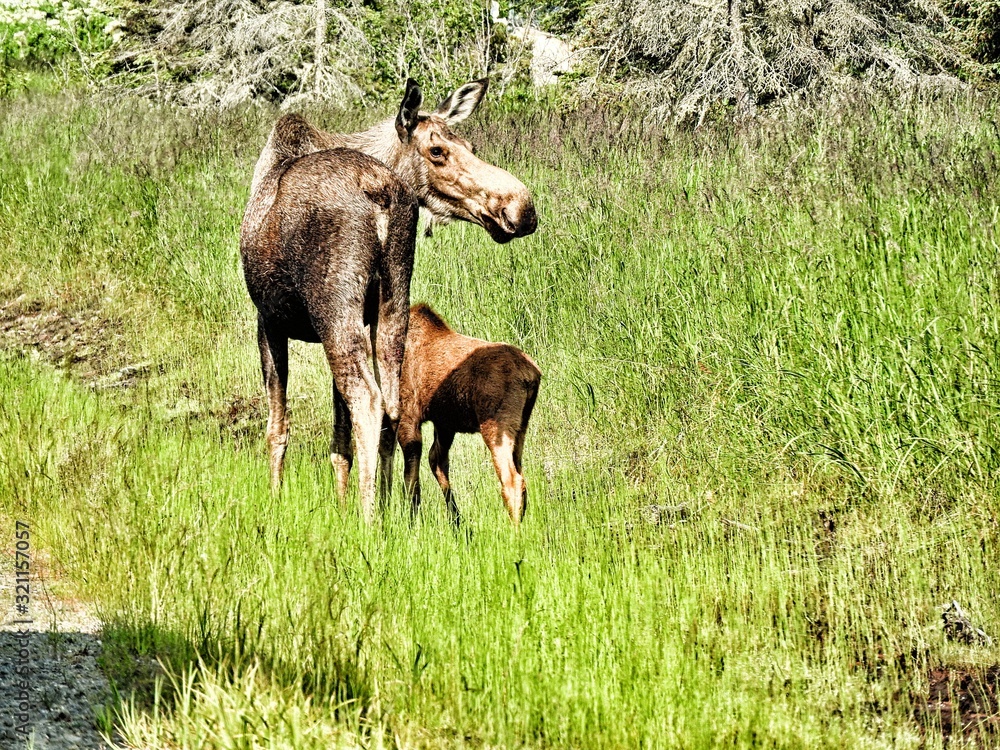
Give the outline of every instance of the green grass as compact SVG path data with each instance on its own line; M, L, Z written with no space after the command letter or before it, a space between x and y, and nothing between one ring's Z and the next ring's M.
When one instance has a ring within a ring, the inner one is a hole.
M133 747L232 748L352 745L422 747L937 747L941 732L914 715L932 666L996 664L997 650L950 644L941 633L938 605L957 598L988 632L999 635L1000 275L997 228L1000 158L994 109L969 101L907 109L857 99L815 114L784 114L746 131L716 126L696 134L656 132L601 111L485 110L465 132L485 157L520 176L536 195L541 225L533 237L497 247L475 226L452 225L419 242L413 290L465 333L519 344L545 374L525 453L530 508L520 533L508 526L487 454L475 437L458 441L451 474L471 535L453 535L428 471L422 520L411 529L401 497L374 529L336 502L329 462L329 377L317 347L295 346L291 366L292 431L285 487L277 498L268 492L260 408L232 428L232 410L260 393L253 313L238 267L238 229L254 161L272 117L265 113L199 116L133 101L99 104L77 96L27 95L0 103L0 299L103 316L109 337L96 365L108 371L132 362L155 362L148 377L127 391L94 389L67 370L10 352L0 360L0 514L31 519L36 537L106 621L104 664L124 694L115 719ZM641 512L648 504L688 506L685 519L650 526ZM149 657L161 659L169 676L155 689ZM364 116L326 118L331 128L365 124Z

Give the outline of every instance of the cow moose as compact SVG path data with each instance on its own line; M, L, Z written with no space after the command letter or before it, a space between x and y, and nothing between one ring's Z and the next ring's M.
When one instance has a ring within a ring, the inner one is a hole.
M454 523L459 524L459 513L450 484L448 454L456 433L480 433L491 453L507 510L515 525L519 524L526 510L527 492L522 472L521 460L525 436L540 384L541 372L530 358L514 346L472 338L455 332L426 303L412 306L400 382L400 414L397 436L404 458L404 475L407 492L411 498L411 513L416 516L420 504L419 465L422 449L420 426L429 420L434 425L434 441L429 454L430 467L443 492L446 505ZM384 431L379 448L384 468L391 458L395 445Z
M293 113L277 121L257 162L240 234L241 255L248 292L258 311L258 341L269 410L267 431L272 489L279 490L288 438L286 406L289 338L322 343L333 377L334 432L330 447L338 494L343 501L353 460L352 431L357 454L362 511L367 522L375 517L375 475L380 429L391 432L399 414L399 379L408 324L410 278L412 273L418 205L428 209L433 223L444 224L456 218L478 224L499 244L533 233L538 223L528 188L506 171L476 158L471 145L449 129L475 111L487 89L486 79L468 83L453 91L433 113L421 112L422 94L416 82L409 78L397 115L353 135L325 133Z

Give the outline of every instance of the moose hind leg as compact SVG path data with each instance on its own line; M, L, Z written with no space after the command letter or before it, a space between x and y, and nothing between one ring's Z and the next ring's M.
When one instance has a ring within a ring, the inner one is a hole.
M350 469L353 463L353 453L351 444L352 434L352 425L350 412L346 402L334 382L332 387L334 415L333 428L333 435L330 448L330 457L335 476L339 501L343 506L346 501Z
M342 394L350 415L354 437L362 511L366 522L370 523L374 520L375 506L375 486L383 408L381 394L372 371L367 362L367 348L362 334L345 353L328 351L328 357L338 391Z
M527 487L523 477L522 458L525 437L527 430L527 423L526 419L523 423L514 440L512 459L515 472L520 477L521 493L521 518L526 513L528 501Z
M430 467L442 490L446 506L452 521L457 526L460 522L460 515L454 497L449 478L449 453L455 434L449 431L439 430L435 424L435 438L429 453L429 461Z
M491 452L495 470L501 485L504 502L510 518L518 526L524 515L526 495L524 479L514 460L515 437L505 430L498 430L495 426L489 427L484 425L482 430L483 438Z
M261 317L258 317L258 343L260 352L262 373L268 401L268 418L266 434L269 450L270 479L272 491L277 492L280 488L282 480L284 458L288 440L288 424L286 404L288 369L288 338L268 329Z

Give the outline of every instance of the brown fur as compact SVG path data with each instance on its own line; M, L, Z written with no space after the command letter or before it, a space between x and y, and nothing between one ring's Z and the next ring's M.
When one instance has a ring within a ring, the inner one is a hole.
M323 149L350 148L366 153L387 165L414 191L421 205L430 212L433 224L444 224L456 219L481 225L495 241L502 243L533 233L538 225L531 196L526 187L508 172L476 157L470 143L453 132L450 127L461 122L476 109L487 89L487 80L466 83L448 96L434 112L419 111L422 95L416 83L409 79L400 112L363 132L348 134L333 134L316 129L298 114L285 115L275 125L255 169L252 193L267 173L283 160Z
M397 438L404 455L406 488L412 499L412 513L416 513L420 503L419 462L422 449L420 426L428 420L434 424L435 438L429 456L430 466L444 493L446 504L456 524L459 516L448 477L448 453L456 433L480 433L491 452L507 510L515 524L519 523L526 509L527 492L522 473L521 458L526 430L539 388L541 372L530 358L514 346L467 337L454 331L426 304L412 306L400 385L401 410ZM380 450L384 462L395 446L383 436Z
M399 414L399 381L408 322L409 288L413 263L418 204L411 190L384 164L356 150L332 149L282 159L261 175L248 203L241 230L241 253L247 288L258 311L258 340L269 405L268 434L272 488L279 488L288 436L286 405L289 337L323 344L333 379L335 419L331 458L337 473L338 491L343 499L353 455L350 433L355 433L362 504L365 520L373 520L379 434L384 413L394 420ZM368 363L373 355L375 370Z

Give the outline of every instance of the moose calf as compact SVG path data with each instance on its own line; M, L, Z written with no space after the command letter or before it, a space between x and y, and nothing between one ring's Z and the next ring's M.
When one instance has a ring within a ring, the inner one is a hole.
M435 438L429 454L430 467L443 491L448 510L455 524L459 523L459 514L450 485L448 454L456 433L480 433L491 453L508 513L516 526L525 513L527 497L521 461L525 435L540 383L541 371L530 358L514 346L467 337L454 331L425 303L411 307L400 385L400 418L396 437L403 452L405 485L412 502L412 514L416 514L420 504L419 465L422 448L420 427L425 421L433 422ZM382 463L383 491L387 491L394 448L391 430L384 427L380 447Z

